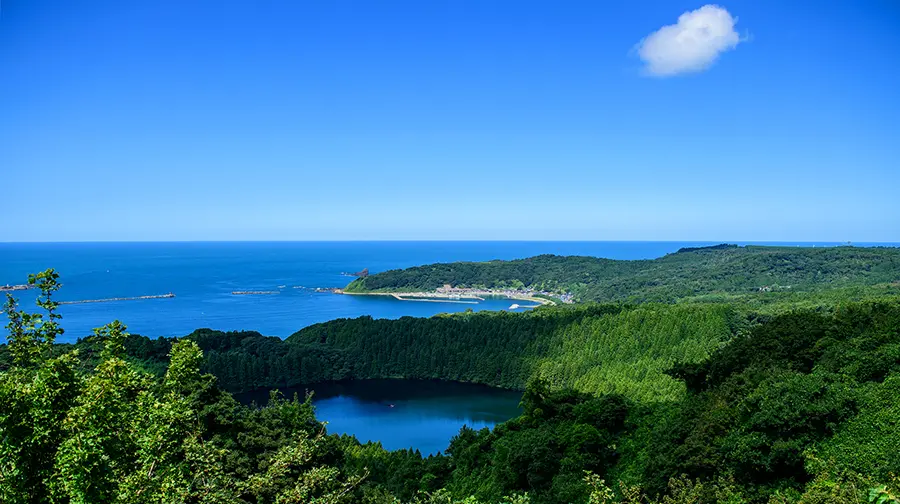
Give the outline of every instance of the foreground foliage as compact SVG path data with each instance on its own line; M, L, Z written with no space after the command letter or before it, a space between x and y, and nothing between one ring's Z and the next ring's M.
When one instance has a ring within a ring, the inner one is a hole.
M240 408L230 396L216 389L213 376L200 374L201 353L195 342L183 340L171 346L170 362L162 380L144 372L124 360L125 327L117 321L95 332L103 347L97 367L88 373L80 371L77 351L53 357L52 346L55 335L61 333L52 294L58 287L53 270L29 279L40 286L42 294L38 304L46 310L45 317L19 312L10 296L5 308L10 319L8 348L15 365L0 376L0 501L13 503L74 502L82 503L259 502L344 502L365 474L343 473L333 465L335 449L315 419L309 402L274 400L265 411Z

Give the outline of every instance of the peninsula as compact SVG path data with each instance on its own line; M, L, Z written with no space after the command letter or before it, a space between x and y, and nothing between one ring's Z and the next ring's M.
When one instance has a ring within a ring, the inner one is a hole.
M363 268L363 270L356 272L351 273L349 272L342 272L341 274L344 276L351 276L360 278L364 278L368 276L369 276L369 269L367 268Z
M708 247L688 248L651 260L617 260L592 257L545 255L510 261L440 263L382 272L354 280L343 289L344 294L381 293L430 296L497 294L515 298L554 298L564 303L575 301L618 302L660 302L671 303L688 299L709 300L712 295L720 298L777 299L805 293L823 293L835 289L897 291L900 278L900 247L831 247L741 246L724 244Z

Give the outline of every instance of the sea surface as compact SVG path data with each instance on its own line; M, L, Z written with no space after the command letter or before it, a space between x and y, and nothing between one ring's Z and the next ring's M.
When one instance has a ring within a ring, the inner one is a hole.
M174 294L174 298L63 305L60 310L66 332L57 340L65 343L90 334L93 329L116 319L126 324L131 332L152 337L185 335L200 327L224 330L255 330L267 335L286 337L307 325L339 318L370 315L376 318L398 318L402 316L429 316L444 312L509 309L512 301L492 298L478 304L402 301L380 296L354 296L315 292L311 288L344 287L352 278L341 274L368 268L371 273L437 262L524 258L540 254L585 255L619 259L642 259L659 257L683 247L711 245L715 242L237 242L111 243L0 243L0 284L25 284L28 274L52 267L60 273L63 286L56 298L67 301ZM36 290L14 292L23 307L33 306ZM276 291L269 295L232 295L233 291ZM6 329L0 330L0 341L6 341Z
M402 380L366 380L311 385L307 387L282 389L287 398L296 394L302 399L307 391L312 391L317 418L328 422L327 433L355 435L361 442L378 441L388 450L410 448L419 450L423 455L434 454L444 451L463 425L476 429L488 428L517 416L521 413L518 406L522 393L479 385L449 382ZM237 399L246 404L266 405L269 391L257 391L236 395Z

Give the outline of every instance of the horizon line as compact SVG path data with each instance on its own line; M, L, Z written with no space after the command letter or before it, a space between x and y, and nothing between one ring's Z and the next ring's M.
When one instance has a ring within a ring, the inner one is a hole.
M696 239L658 240L638 239L634 240L618 239L511 239L391 239L330 239L264 240L112 240L16 241L8 241L0 240L0 245L31 244L107 244L194 243L701 243L724 244L790 243L805 244L837 244L841 245L872 244L900 245L900 241L862 240L858 241L846 240L776 240L732 239L722 240Z

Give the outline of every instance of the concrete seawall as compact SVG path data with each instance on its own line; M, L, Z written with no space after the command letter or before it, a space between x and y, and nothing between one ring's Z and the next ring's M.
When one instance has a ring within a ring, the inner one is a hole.
M167 293L169 294L128 297L122 297L98 299L71 301L63 301L59 302L60 305L77 304L94 303L137 300L154 299L174 298L176 296L172 293Z

